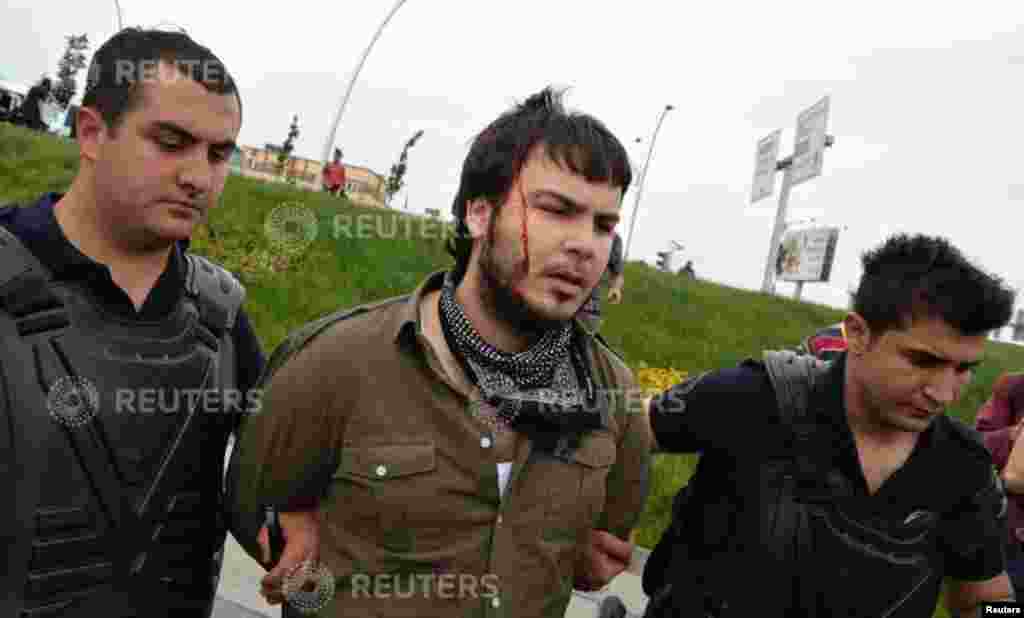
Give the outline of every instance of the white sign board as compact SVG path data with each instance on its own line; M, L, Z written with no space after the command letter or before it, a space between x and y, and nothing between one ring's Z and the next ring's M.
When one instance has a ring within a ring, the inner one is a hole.
M752 186L751 203L754 203L773 194L774 184L781 130L777 130L769 135L759 140L755 157L755 169Z
M792 166L790 172L791 187L821 174L825 147L830 98L826 96L798 116Z
M808 228L788 231L784 234L775 271L780 280L794 282L798 281L827 282L829 279L839 232L838 228L822 227L824 228Z

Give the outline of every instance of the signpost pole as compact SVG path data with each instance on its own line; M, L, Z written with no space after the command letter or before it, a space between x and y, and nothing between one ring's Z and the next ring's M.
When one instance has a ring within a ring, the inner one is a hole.
M826 96L815 104L798 115L796 137L793 154L775 165L775 169L784 171L778 207L762 283L762 293L775 294L776 268L780 244L786 229L786 218L789 196L792 185L805 182L821 174L824 149L833 145L833 138L826 133L830 102L830 97ZM766 143L767 138L759 143L758 160L758 169L755 173L754 200L771 192L770 184L761 191L758 184L761 160L761 145ZM773 135L777 144L778 132ZM799 286L796 294L802 293Z
M775 272L779 248L786 226L786 216L791 184L790 180L791 172L792 156L778 163L778 169L784 169L778 208L771 238L767 262L765 267L762 291L771 294L775 293Z

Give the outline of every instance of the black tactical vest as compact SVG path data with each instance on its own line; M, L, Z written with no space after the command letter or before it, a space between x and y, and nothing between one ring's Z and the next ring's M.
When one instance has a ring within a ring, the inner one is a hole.
M0 487L8 503L0 510L0 618L176 616L206 618L212 611L225 535L221 478L226 445L243 403L237 400L231 329L245 291L228 272L198 256L187 254L187 290L178 306L160 322L127 322L105 312L84 284L52 280L45 268L5 229L0 227Z
M651 597L644 618L733 617L727 600L739 590L755 596L763 607L786 609L782 615L815 615L801 610L815 591L807 586L792 588L800 561L813 554L808 521L810 509L848 491L835 471L822 466L814 433L813 411L821 400L821 388L828 365L811 356L797 355L787 351L766 351L762 358L777 397L783 440L757 464L757 493L747 507L756 509L756 517L745 519L759 524L757 555L765 560L756 589L742 582L737 588L737 557L746 558L752 548L735 545L746 537L738 533L741 516L729 495L711 481L710 468L724 463L703 453L694 476L674 497L672 521L644 566L643 589Z

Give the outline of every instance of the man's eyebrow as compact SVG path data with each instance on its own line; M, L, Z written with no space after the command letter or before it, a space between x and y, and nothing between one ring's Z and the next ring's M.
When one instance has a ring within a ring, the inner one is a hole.
M581 210L584 208L572 199L567 196L552 190L539 190L534 193L534 196L539 198L544 197L554 199L567 207L577 210Z
M936 354L929 350L921 348L911 347L906 350L907 353L925 357L927 360L939 363L952 363L952 360ZM977 359L979 360L957 363L958 366L968 368L974 368L980 365L984 359Z
M199 140L187 130L180 126L174 123L165 121L158 121L153 125L157 130L168 131L194 142ZM237 147L236 141L230 139L225 141L213 144L213 147L219 149L233 149Z

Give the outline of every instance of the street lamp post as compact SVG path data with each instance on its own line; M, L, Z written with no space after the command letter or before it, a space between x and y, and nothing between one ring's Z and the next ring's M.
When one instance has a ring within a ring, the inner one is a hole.
M121 8L118 0L113 0L117 11L118 23L118 27L119 31L123 29L123 25Z
M338 127L357 78L369 54L385 27L399 9L408 0L397 0L388 14L377 30L363 54L351 78L341 101L330 132L324 146L322 162L325 167L328 163L332 148L334 144Z
M668 112L673 109L673 105L666 105L660 116L650 144L648 153L641 176L638 183L633 211L631 219L629 235L623 256L623 262L627 262L636 223L638 208L641 198L648 169L653 153L655 143L664 119Z

